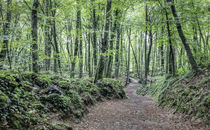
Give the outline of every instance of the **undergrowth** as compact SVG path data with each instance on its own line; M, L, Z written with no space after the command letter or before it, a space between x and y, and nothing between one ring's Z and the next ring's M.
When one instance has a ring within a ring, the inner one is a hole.
M30 72L24 73L20 73L12 71L1 71L0 74L0 129L8 129L10 128L23 130L32 128L35 129L56 129L56 125L50 123L49 120L50 120L49 113L57 113L63 119L69 118L69 119L73 120L82 118L84 114L88 112L88 106L93 105L97 102L106 99L111 99L115 98L122 99L127 97L123 89L123 86L121 82L111 79L104 79L95 84L91 78L77 79L70 79L64 78L60 76L41 74L35 74ZM64 124L58 124L60 128L60 126L64 126L69 129L72 127L69 127Z
M173 108L175 113L177 112L186 114L196 118L196 119L201 118L202 118L205 123L209 124L210 122L210 78L207 71L202 74L194 76L193 73L188 73L182 76L178 76L174 77L167 75L165 76L153 77L152 82L153 80L153 82L145 86L143 86L137 90L137 94L146 95L148 95L154 97L156 104L164 108Z

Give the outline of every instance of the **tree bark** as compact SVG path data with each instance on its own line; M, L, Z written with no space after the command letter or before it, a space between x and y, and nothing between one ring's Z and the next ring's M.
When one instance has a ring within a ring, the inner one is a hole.
M168 34L169 48L170 48L169 57L169 73L173 75L174 77L175 73L175 64L174 59L175 61L173 47L172 42L171 33L169 19L167 10L165 10L166 21Z
M2 63L5 59L8 54L8 60L10 64L10 70L11 68L11 63L9 53L9 49L8 45L9 41L10 28L11 18L11 13L10 6L12 2L12 0L7 0L7 9L6 18L6 22L7 23L3 24L3 33L4 37L2 50L0 52L0 69L2 64ZM3 15L2 16L3 18Z
M149 73L150 59L151 52L153 43L153 38L152 29L150 29L149 34L149 38L150 42L149 49L147 56L145 70L145 84L147 84L148 75Z
M106 53L108 44L109 32L110 23L111 11L112 0L107 0L106 15L106 21L105 28L104 37L102 41L102 49L101 47L102 55L101 53L100 58L96 74L95 73L95 78L94 82L98 82L96 81L99 80L103 78L104 66L105 62L105 58L104 53Z
M76 62L76 58L78 55L79 44L80 34L80 25L81 15L81 11L80 11L78 3L77 4L77 14L76 18L77 16L76 25L76 37L75 42L74 53L73 62L72 60L71 75L70 74L71 78L74 78L75 74L75 68Z
M83 43L82 38L82 25L81 16L81 12L80 10L80 14L79 23L80 24L79 27L80 25L79 30L79 40L80 44L79 53L80 57L79 57L80 59L79 62L80 60L79 65L79 70L80 68L79 74L79 78L82 78L83 74L83 45L82 41Z
M57 67L58 64L59 71L61 74L61 67L60 56L59 52L60 53L59 51L57 39L56 23L55 19L56 11L57 10L54 9L52 11L52 18L53 16L52 25L53 34L54 48L54 72L57 73L58 72ZM54 0L53 4L54 2L54 8L57 8L56 7L56 1Z
M111 34L110 45L110 49L108 50L113 51L114 47L113 46L115 45L113 45L116 35L117 23L118 19L117 19L119 11L117 10L116 9L115 14L113 22L114 20L114 24L111 30ZM112 72L113 57L114 54L112 53L113 54L109 55L109 57L107 71L106 77L111 78Z
M92 0L93 10L92 14L93 12L93 26L92 24L93 28L93 56L94 66L94 70L98 69L97 68L97 33L96 35L97 28L97 24L96 13L95 4L95 0Z
M171 4L171 10L174 17L177 29L178 32L184 46L187 53L188 59L189 59L189 63L191 64L192 69L194 72L198 72L198 67L193 55L189 45L182 29L181 22L180 24L179 16L177 14L176 9L174 3L174 1L172 0L167 0L167 2Z
M147 78L147 32L148 26L147 28L148 18L148 7L146 3L145 11L145 15L146 13L145 18L146 29L145 34L145 44L144 42L145 46L144 45L145 52L145 85L147 81L146 82Z
M129 82L130 68L130 55L131 41L131 28L129 28L128 33L128 43L129 41L128 46L128 55L127 53L128 57L128 58L126 62L127 64L127 73L126 84L125 84L126 86Z
M117 36L116 47L116 51L117 51L115 55L115 78L118 78L119 76L119 71L120 63L119 56L120 52L119 54L120 50L120 36L121 38L120 29L120 21L119 23L120 18L118 14L117 17L118 15L117 20L117 28L116 26Z
M38 62L38 49L37 38L38 40L37 31L37 27L38 19L37 14L38 16L38 12L37 9L38 11L39 1L37 0L33 0L32 10L31 14L31 18L32 24L31 23L32 28L32 32L31 30L32 36L32 43L31 47L32 53L32 68L33 72L38 73L39 69Z
M164 63L165 65L164 60L164 49L163 51L164 47L163 42L161 42L160 50L161 56L161 71L162 71L161 75L163 75L164 69ZM164 31L164 28L162 26L161 34L161 38L163 38L163 37L164 33L163 35Z
M130 45L134 56L135 63L136 65L135 64L136 68L138 77L140 80L140 76L138 63L137 56L135 52L132 44Z
M90 45L91 41L91 35L92 34L88 33L88 67L89 77L92 77L91 64L91 45L90 47L91 43Z
M49 28L50 24L49 15L49 0L45 0L46 7L45 8L45 55L47 58L45 60L45 70L48 71L50 70L50 67L51 63L50 65L51 59L50 59L51 57L51 43L52 45L49 32L50 31Z

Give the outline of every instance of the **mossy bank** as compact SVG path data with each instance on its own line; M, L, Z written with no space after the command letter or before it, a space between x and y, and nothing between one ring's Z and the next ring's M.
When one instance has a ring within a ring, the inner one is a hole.
M158 105L165 108L173 108L174 112L183 113L187 115L189 115L195 119L201 118L206 124L210 124L210 78L207 71L206 71L202 73L202 74L194 76L194 74L192 73L188 73L182 76L170 77L169 75L164 77L155 77L152 79L153 83L146 85L148 86L143 86L139 89L137 91L138 94L145 95L153 96L157 104Z
M119 81L111 79L105 79L101 80L96 83L93 82L93 79L89 78L79 79L69 79L58 76L42 74L26 73L21 74L17 72L11 71L1 71L0 74L0 129L7 129L11 128L24 130L25 129L56 129L56 127L67 129L72 129L71 126L64 124L58 124L49 122L50 118L49 115L53 113L59 115L60 119L68 119L74 121L82 118L88 111L88 106L93 105L99 101L102 101L106 99L111 99L115 98L122 99L126 98L122 83Z

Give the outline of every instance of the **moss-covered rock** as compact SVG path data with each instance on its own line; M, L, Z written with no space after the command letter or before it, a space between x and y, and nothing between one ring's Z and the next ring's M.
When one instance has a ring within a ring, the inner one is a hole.
M62 111L67 114L69 113L67 112L71 113L71 109L72 103L69 97L64 96L62 95L54 94L50 94L50 95L42 97L41 100L43 104L47 105L47 106L49 109L50 110L54 112Z
M100 92L102 96L109 98L107 99L118 98L120 99L127 98L125 91L123 89L124 87L120 81L112 79L105 79L101 80L97 82L97 86L100 88Z

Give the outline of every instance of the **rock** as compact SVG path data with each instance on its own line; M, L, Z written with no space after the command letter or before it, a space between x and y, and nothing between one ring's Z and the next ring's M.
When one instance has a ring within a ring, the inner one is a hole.
M53 85L50 85L48 89L45 93L45 94L49 95L54 93L55 94L59 94L60 95L64 93L57 87L58 86L51 84Z
M197 124L201 124L202 122L202 120L203 119L199 118L195 120L196 125Z

